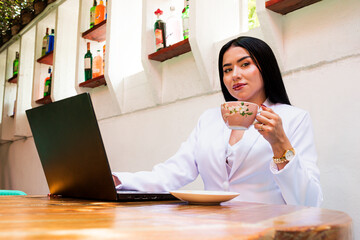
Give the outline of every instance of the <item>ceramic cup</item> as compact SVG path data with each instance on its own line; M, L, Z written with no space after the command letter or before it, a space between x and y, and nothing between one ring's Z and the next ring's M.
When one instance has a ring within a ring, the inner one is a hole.
M255 121L256 116L260 113L261 109L257 104L249 102L239 101L234 101L230 102L226 102L222 104L221 105L221 112L223 119L226 124L230 129L239 130L245 130L249 128Z

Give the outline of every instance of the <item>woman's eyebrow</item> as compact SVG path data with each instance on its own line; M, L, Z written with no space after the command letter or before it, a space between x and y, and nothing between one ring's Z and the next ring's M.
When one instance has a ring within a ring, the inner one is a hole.
M236 62L238 63L244 60L245 59L250 58L250 56L245 56L241 58ZM227 67L232 65L229 63L227 63L223 65L223 67Z
M245 59L250 58L250 56L245 56L241 58L237 61L238 63Z

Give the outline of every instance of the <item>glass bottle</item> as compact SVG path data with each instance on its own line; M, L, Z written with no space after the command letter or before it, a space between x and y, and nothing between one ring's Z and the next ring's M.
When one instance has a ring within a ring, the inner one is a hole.
M182 16L183 30L183 38L186 39L189 37L189 0L185 0L184 5L185 6L182 12Z
M85 77L85 81L92 79L92 62L93 60L92 55L90 51L90 42L88 42L87 45L87 51L84 57L84 67Z
M18 74L19 64L19 52L16 52L16 54L15 58L13 62L13 76L17 75Z
M103 59L100 53L100 50L97 50L97 53L95 57L94 58L93 72L92 77L95 78L100 76L103 75Z
M46 53L47 48L48 44L49 28L46 28L46 33L44 37L43 36L42 49L41 56L44 56Z
M48 35L48 41L46 53L47 54L53 51L54 47L54 29L51 29L51 33L52 34Z
M106 4L105 13L105 21L107 18L108 4L108 0L106 0Z
M94 0L93 5L90 9L90 28L94 27L95 23L95 11L97 4L96 0Z
M166 31L167 35L166 40L166 45L169 46L170 46L182 40L183 40L182 33L182 25L180 16L176 16L175 12L175 8L174 6L170 6L170 15L166 22Z
M49 96L51 92L51 86L52 74L51 67L49 67L48 72L49 76L45 79L44 88L44 97Z
M160 19L160 15L164 14L162 13L164 12L159 9L157 9L154 13L156 14L157 18L157 19L154 25L155 38L156 46L156 51L166 47L166 23Z
M103 73L105 73L105 56L106 48L106 44L104 44L103 49Z
M96 6L95 13L95 22L94 20L95 25L96 25L102 22L103 20L104 22L105 16L105 7L103 3L103 0L100 0L100 1L99 5Z

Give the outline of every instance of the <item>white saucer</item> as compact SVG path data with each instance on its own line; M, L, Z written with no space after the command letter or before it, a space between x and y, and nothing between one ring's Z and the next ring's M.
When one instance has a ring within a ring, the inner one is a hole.
M171 191L170 193L179 199L190 203L191 204L209 204L207 205L219 204L222 202L228 201L238 196L240 193L233 192L217 191L195 190L179 190L175 191Z

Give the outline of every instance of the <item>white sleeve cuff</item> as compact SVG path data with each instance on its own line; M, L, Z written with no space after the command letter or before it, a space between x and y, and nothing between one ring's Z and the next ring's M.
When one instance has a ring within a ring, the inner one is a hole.
M283 169L279 170L278 169L277 165L272 161L270 163L270 171L274 174L278 174L291 167L291 165L293 165L296 160L297 162L296 158L296 154L295 157L295 158L291 160L291 161L287 163Z

